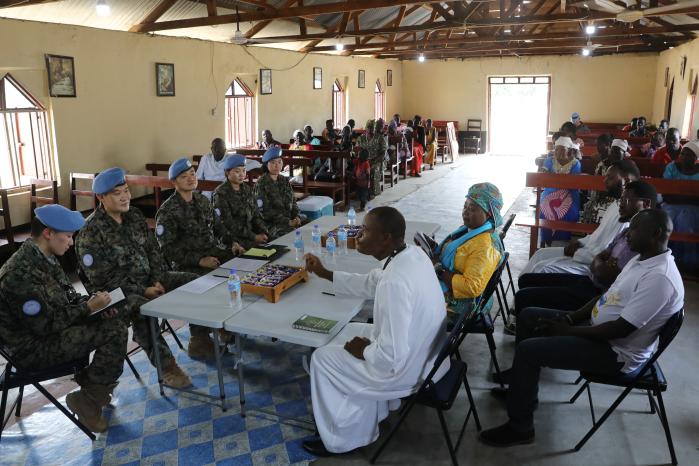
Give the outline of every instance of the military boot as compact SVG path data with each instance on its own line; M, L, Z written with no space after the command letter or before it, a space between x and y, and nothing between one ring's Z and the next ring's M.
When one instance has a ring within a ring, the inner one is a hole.
M191 379L177 364L173 356L163 362L162 371L163 383L174 388L186 388L192 386L192 382Z
M208 335L204 334L205 335L191 335L188 345L188 354L191 359L214 359L214 342Z
M102 408L110 402L112 392L116 384L110 385L87 384L81 386L80 390L70 393L66 397L66 403L71 411L77 415L79 421L92 432L97 433L106 432L108 424L102 415Z

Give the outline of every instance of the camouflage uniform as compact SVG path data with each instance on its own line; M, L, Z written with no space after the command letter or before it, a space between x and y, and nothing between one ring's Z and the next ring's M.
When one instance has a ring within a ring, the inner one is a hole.
M194 273L201 275L208 273L211 269L199 266L199 260L204 257L211 256L218 258L222 263L232 258L233 254L230 248L224 248L214 237L212 229L213 219L213 211L210 201L202 194L194 192L192 202L186 202L176 190L162 205L156 215L156 237L164 257L173 270Z
M80 374L81 384L111 385L116 383L122 372L129 330L119 317L105 320L98 318L88 319L87 297L80 295L74 288L55 257L45 255L32 239L28 239L0 270L0 338L20 367L35 369L49 367L95 353L89 367Z
M80 266L88 281L85 285L90 292L101 290L110 291L120 286L127 299L128 318L131 319L134 340L143 348L153 364L155 355L149 335L147 319L140 314L140 307L150 300L144 296L145 289L159 281L167 292L196 278L197 274L166 271L164 260L153 233L149 230L144 216L138 209L131 207L128 212L122 214L122 223L118 224L101 206L87 218L85 225L78 235L75 246ZM156 338L161 357L165 360L171 358L172 354L161 334ZM191 335L208 335L208 329L190 324Z
M368 160L371 167L371 191L374 196L381 194L381 183L384 171L385 171L385 162L384 160L387 148L387 142L385 136L376 133L373 138L369 139L367 135L365 134L358 139L358 146L369 151L369 156Z
M275 182L268 173L266 173L257 180L255 191L255 195L260 210L269 234L270 240L275 239L294 230L295 229L289 225L289 221L299 216L299 210L297 206L292 187L287 178L280 174Z
M263 218L256 206L256 198L253 189L246 183L241 183L239 191L235 191L229 182L225 182L215 190L212 198L214 209L214 230L217 236L224 245L230 248L235 241L247 250L255 245L255 235L268 232Z

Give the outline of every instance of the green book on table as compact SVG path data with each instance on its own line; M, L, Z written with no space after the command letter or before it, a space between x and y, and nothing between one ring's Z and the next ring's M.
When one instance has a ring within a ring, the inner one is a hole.
M293 323L293 328L326 334L330 332L337 323L336 320L325 319L318 317L306 315L302 315L298 320Z

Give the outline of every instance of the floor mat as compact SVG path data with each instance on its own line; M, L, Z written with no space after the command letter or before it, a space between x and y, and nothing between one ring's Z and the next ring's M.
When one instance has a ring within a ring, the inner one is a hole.
M278 418L251 411L245 419L240 416L238 383L232 354L224 356L224 380L228 409L224 412L210 401L188 394L165 389L165 398L159 394L156 372L141 350L131 358L141 375L140 382L126 365L110 407L105 409L105 416L109 421L109 429L93 442L57 409L50 404L3 432L0 448L0 465L86 465L90 464L169 465L273 465L306 464L315 458L301 448L302 441L313 436L311 431L283 423ZM312 418L309 379L302 367L303 356L310 357L310 350L305 347L262 339L247 339L244 347L246 407L267 409L286 416ZM196 389L218 395L218 380L215 365L189 359L185 351L179 351L170 336L166 340L177 355L180 366L191 376ZM185 330L177 333L186 348L189 333Z

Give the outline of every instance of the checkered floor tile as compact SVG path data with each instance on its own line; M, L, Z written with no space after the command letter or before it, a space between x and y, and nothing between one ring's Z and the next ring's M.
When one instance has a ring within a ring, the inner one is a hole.
M0 444L0 465L138 465L273 465L306 464L315 458L302 449L301 442L312 435L308 430L281 423L278 419L251 411L242 419L239 408L239 388L232 355L224 356L224 379L228 408L226 412L202 398L166 389L165 398L159 395L156 373L142 351L130 358L141 375L141 380L136 379L126 364L112 401L113 408L105 409L105 416L109 421L109 430L92 442L52 405L48 405L4 432ZM246 406L264 408L285 415L310 419L311 413L309 380L302 368L302 357L310 356L308 348L262 339L247 339L244 346ZM177 355L180 366L190 375L197 390L218 394L218 381L215 365L189 359L168 336L168 343ZM187 330L178 333L186 349L188 334Z

